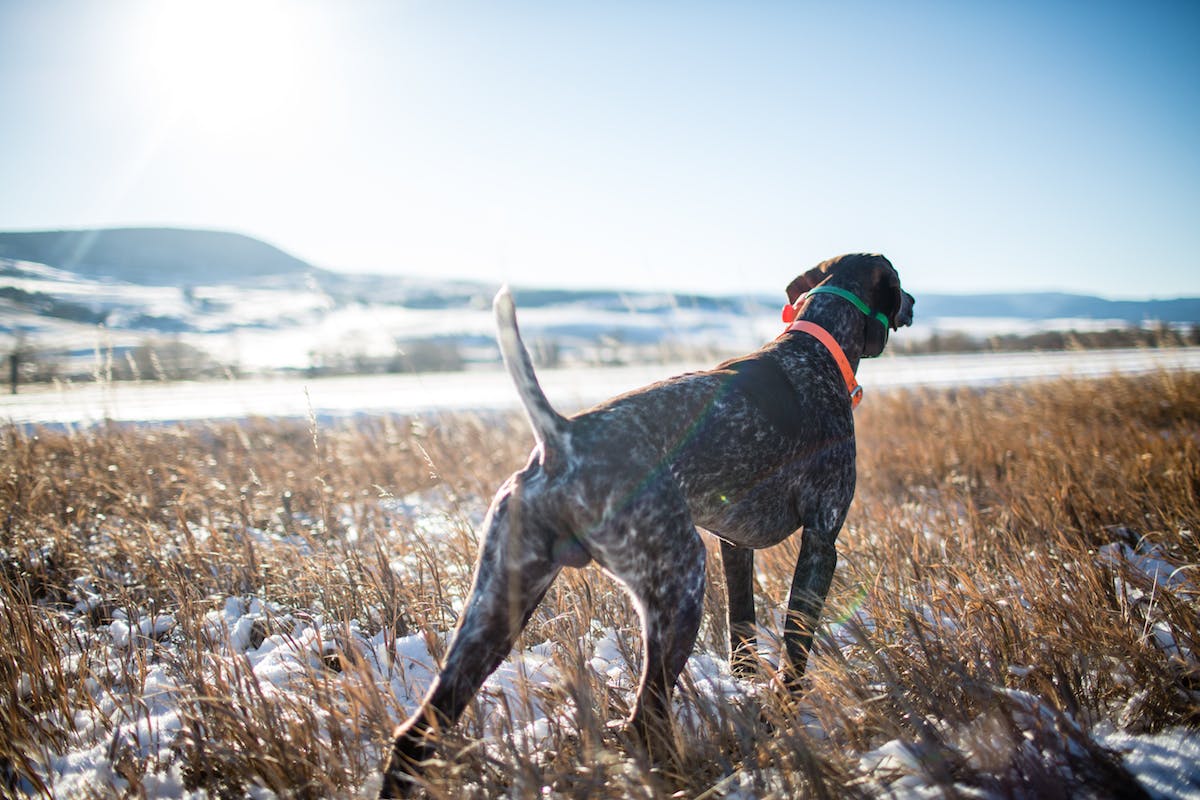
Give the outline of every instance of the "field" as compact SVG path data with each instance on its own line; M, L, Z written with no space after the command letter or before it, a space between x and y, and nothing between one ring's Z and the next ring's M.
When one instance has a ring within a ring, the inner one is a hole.
M759 553L757 581L763 678L742 682L729 675L719 552L711 540L706 621L676 698L677 753L652 764L611 725L627 711L640 655L637 618L622 591L596 568L563 572L509 658L444 744L445 761L427 774L432 797L763 798L824 797L1197 797L1200 785L1200 372L1162 372L1148 376L1048 381L982 389L915 389L871 394L857 413L860 485L839 545L840 563L802 697L778 693L771 679L797 542ZM322 421L112 425L66 430L8 427L0 436L0 792L67 797L338 797L370 792L390 728L418 701L444 648L470 581L478 525L493 490L527 455L531 438L520 416L498 412Z

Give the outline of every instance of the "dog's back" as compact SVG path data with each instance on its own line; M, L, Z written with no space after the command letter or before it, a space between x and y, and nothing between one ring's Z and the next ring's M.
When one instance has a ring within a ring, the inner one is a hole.
M668 472L683 494L696 524L744 547L765 547L782 540L800 527L800 513L810 486L832 483L853 487L853 422L849 414L816 418L807 409L834 404L819 396L800 402L801 390L788 377L786 359L771 346L708 371L684 374L615 397L568 419L554 410L543 392L520 334L511 294L503 289L494 303L502 355L515 384L550 476L564 468L572 473L567 483L609 481L610 486L596 486L592 496L628 493L660 472ZM836 381L813 381L803 389L833 398L841 390ZM585 531L599 521L580 522Z

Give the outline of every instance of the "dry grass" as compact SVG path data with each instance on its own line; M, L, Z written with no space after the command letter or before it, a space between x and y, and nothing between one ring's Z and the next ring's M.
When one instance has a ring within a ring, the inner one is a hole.
M875 796L909 778L954 793L976 789L999 795L1098 796L1137 789L1117 758L1088 734L1103 726L1136 732L1200 726L1200 574L1200 374L1161 374L1152 377L1034 384L985 391L876 393L859 410L859 490L840 543L841 561L804 699L796 703L760 683L722 695L690 671L679 692L681 750L672 762L649 764L606 726L626 710L629 681L599 674L589 665L598 631L607 631L632 664L637 660L636 618L621 591L595 569L563 574L517 647L549 655L556 679L517 683L518 691L472 707L445 749L455 757L429 775L433 797L531 796L543 790L565 797ZM388 730L415 701L394 691L403 663L380 663L363 643L382 633L386 645L416 634L438 655L469 582L478 519L494 487L525 458L530 438L519 417L375 419L325 425L252 420L241 424L0 432L0 790L62 794L63 754L89 749L108 765L84 794L142 796L200 788L213 797L237 797L264 787L280 796L322 797L355 795L374 773ZM758 595L765 638L778 629L797 548L791 541L759 555ZM269 636L312 656L281 691L245 656ZM724 658L723 592L716 549L711 549L709 611L697 650ZM1170 586L1152 584L1107 546L1116 541L1184 569ZM240 650L231 646L233 633L211 623L230 602L262 607ZM537 748L519 734L534 705L553 709ZM910 757L882 761L868 754L898 740ZM178 714L162 716L154 697L171 697ZM418 491L422 509L397 500ZM431 514L442 519L434 537L426 525Z

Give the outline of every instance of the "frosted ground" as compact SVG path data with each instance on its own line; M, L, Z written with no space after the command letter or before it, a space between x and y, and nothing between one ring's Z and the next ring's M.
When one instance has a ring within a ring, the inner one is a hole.
M208 793L188 791L171 746L183 732L185 687L176 682L172 666L190 645L177 637L175 616L146 609L117 609L110 624L97 627L89 619L91 611L105 600L82 580L75 585L76 607L52 613L77 633L81 658L91 659L92 704L76 703L74 745L65 755L47 755L41 775L57 797L119 795L127 784L114 767L113 753L124 751L159 766L142 780L149 797L206 799ZM407 709L413 709L432 678L431 641L418 632L390 642L383 632L369 637L351 623L350 631L315 609L286 608L248 595L220 599L205 619L202 636L210 642L213 671L236 675L247 670L266 696L282 695L302 707L311 700L313 674L329 674L327 657L341 648L352 648L379 684L388 687ZM1001 687L995 688L1021 710L1015 717L1028 739L1026 758L1042 759L1047 773L1068 775L1071 768L1062 755L1036 750L1037 737L1066 723L1067 749L1100 746L1116 753L1152 798L1200 798L1200 738L1184 729L1137 737L1106 727L1087 733L1035 695ZM569 701L550 708L516 687L517 680L548 686L560 679L548 642L512 654L488 681L480 697L485 727L497 736L497 722L514 709L515 738L535 750L553 728L570 727L575 716ZM1197 583L1156 549L1114 543L1100 549L1095 557L1118 568L1117 593L1139 598L1149 592L1186 602L1196 597ZM867 788L880 797L929 798L945 796L928 775L918 741L893 740L860 757L859 767ZM699 707L750 703L762 686L732 677L723 654L699 648L688 661L685 678ZM585 661L596 679L621 692L633 692L636 671L624 654L619 633L593 624L583 644ZM424 537L447 535L456 522L445 512L446 498L437 489L387 501L390 512L407 519ZM860 611L845 620L824 626L824 646L851 649L855 642L852 626L870 629L873 621ZM736 772L722 783L720 797L750 800L771 790ZM1150 632L1158 646L1189 661L1198 659L1164 624ZM294 549L296 559L309 555L308 545L299 537L256 531L261 544ZM396 560L391 568L402 581L416 566ZM960 786L961 796L976 798L992 796L976 787ZM699 735L678 706L684 738ZM911 610L926 618L939 612L916 604ZM42 715L45 725L63 725L51 711ZM249 787L250 797L274 797L260 787ZM352 517L345 518L350 540L356 536ZM100 689L106 673L114 677L111 689ZM966 761L987 756L965 749ZM822 735L815 719L809 722L812 734ZM446 644L446 631L437 640L439 651ZM778 618L763 628L780 629ZM448 597L450 603L461 605L462 597Z
M76 633L80 658L92 659L91 703L77 703L70 749L63 755L45 754L40 773L57 797L120 795L126 786L112 755L123 751L158 767L143 780L149 796L199 799L210 795L187 791L172 745L184 732L186 687L178 684L173 668L196 643L182 640L174 614L145 608L115 610L110 624L96 626L88 616L106 598L82 581L73 587L75 607L45 612ZM65 388L7 398L2 413L15 420L85 424L105 417L145 421L248 414L343 415L368 410L414 411L435 409L511 407L511 388L502 372L427 376L181 385L117 384ZM265 694L286 696L291 704L308 704L315 672L328 675L328 655L339 647L353 649L377 681L412 710L431 680L435 652L442 651L449 633L441 630L433 642L420 633L394 640L328 619L319 608L288 608L251 596L218 597L203 626L216 670L229 675L247 670ZM1068 775L1072 766L1061 759L1074 748L1103 747L1115 752L1152 798L1200 798L1200 736L1182 729L1150 735L1130 735L1112 726L1083 731L1036 695L995 686L1021 712L1015 715L1027 738L1025 759L1041 759L1046 773ZM1196 350L1050 356L924 357L881 359L869 363L861 376L869 394L894 385L983 384L1069 374L1083 375L1165 368L1200 369ZM493 732L509 709L519 709L516 736L533 747L574 720L570 703L548 708L516 688L518 680L551 687L560 679L549 644L545 642L512 654L489 681L482 696L483 714ZM1191 566L1171 563L1158 549L1117 541L1098 550L1094 557L1116 567L1117 594L1148 602L1195 604L1200 587ZM867 788L880 797L925 798L945 796L926 771L920 742L895 739L860 757L858 768ZM544 372L550 394L566 408L660 377L671 368ZM723 706L751 702L761 686L732 677L721 653L699 648L687 663L687 680L699 705ZM620 692L632 692L636 671L625 655L620 632L593 625L582 646L595 678ZM445 497L437 490L384 501L390 513L429 539L446 535L453 525ZM873 621L861 612L823 627L824 646L841 648L851 657L855 625L870 630ZM1189 663L1199 656L1164 623L1145 631L1156 647ZM720 785L717 796L750 800L772 789L735 772ZM301 560L312 552L304 538L254 530L261 546L289 549ZM1036 748L1046 729L1061 730L1066 748L1052 753ZM418 567L396 559L390 568L402 580ZM769 631L781 629L780 619L763 623L764 648L772 648ZM470 523L478 527L485 499L458 505L476 509ZM978 787L960 786L961 797L993 797ZM53 711L42 714L43 725L66 727ZM911 610L925 619L939 612L915 603ZM351 542L357 534L349 514L343 521ZM967 762L988 756L965 747ZM251 797L272 797L268 790L250 787ZM698 734L683 714L685 736ZM813 719L811 734L822 735Z
M208 794L186 790L173 747L184 728L186 687L179 684L174 667L196 643L183 640L175 614L148 608L117 608L108 624L96 626L89 616L106 598L85 581L73 586L74 607L44 610L77 636L77 659L90 659L93 678L80 688L91 701L77 703L69 749L62 755L44 753L39 773L57 797L120 796L128 787L112 754L124 752L155 765L143 782L149 797L206 798ZM266 379L180 384L90 381L34 387L0 397L0 422L76 426L112 420L130 423L261 417L339 418L364 413L512 409L516 395L502 370L455 373L319 379ZM195 309L204 305L203 330L181 338L235 352L243 366L305 366L313 349L330 343L386 353L405 335L492 336L491 315L481 308L451 312L398 308L334 307L316 290L292 292L284 306L279 291L211 287L187 299L175 288L114 286L32 267L14 287L69 296L119 309L201 323ZM345 627L316 608L288 608L251 596L217 597L203 627L214 670L227 675L247 670L264 693L280 695L301 706L309 702L313 674L328 675L328 656L336 647L350 647L369 667L371 676L412 710L427 686L449 631L440 631L432 642L420 634L394 639ZM982 385L1073 375L1077 377L1169 369L1200 371L1200 349L951 356L887 357L865 362L859 374L868 398L891 387ZM1152 798L1200 798L1200 737L1183 729L1134 737L1113 727L1088 731L1067 727L1068 747L1098 746L1113 750ZM493 731L508 709L521 709L517 733L533 746L574 719L570 705L546 707L515 688L519 680L549 686L560 680L549 644L542 643L512 654L486 685L481 704ZM1117 541L1097 551L1095 558L1120 568L1116 593L1146 602L1196 603L1199 590L1194 565L1173 564L1157 549ZM620 368L541 370L550 398L565 411L705 363ZM920 742L895 739L860 757L859 770L870 789L882 797L925 798L942 796L923 766ZM666 323L695 343L717 340L730 349L749 350L778 333L778 318L670 309ZM582 327L588 335L612 327L659 329L663 314L633 307L617 312L592 309L530 309L520 313L527 332ZM761 686L732 677L723 653L699 648L687 664L697 703L724 706L752 702ZM593 625L583 645L596 679L622 692L632 692L636 671L623 654L622 632ZM1048 774L1068 773L1058 754L1036 750L1037 733L1064 724L1063 716L1034 695L996 687L1018 709L1031 759L1041 759ZM436 491L387 500L390 513L428 538L444 537L450 529L446 498ZM53 328L44 332L62 345L90 353L139 343L141 334L29 319L15 323ZM872 620L861 613L823 627L824 646L852 650L854 625L870 629ZM1157 648L1193 664L1199 656L1164 623L1144 631ZM719 786L716 796L749 800L772 790L734 772ZM311 554L306 540L269 531L253 531L262 546L290 550L300 560ZM1056 323L969 322L993 332L1024 331ZM40 723L62 729L72 727L47 710ZM390 567L401 580L416 567L397 559ZM961 797L990 797L977 787L961 786ZM763 646L781 623L764 619ZM911 610L925 619L937 611L916 604ZM270 791L250 786L251 796L272 797ZM483 497L464 505L483 511ZM967 760L986 757L967 748ZM22 682L22 701L33 676ZM352 517L343 524L353 538Z

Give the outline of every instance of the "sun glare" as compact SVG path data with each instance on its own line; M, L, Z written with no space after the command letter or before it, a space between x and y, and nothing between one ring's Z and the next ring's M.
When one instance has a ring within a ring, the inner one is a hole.
M295 20L285 5L275 0L161 0L152 6L146 53L150 80L168 100L170 109L213 134L227 134L272 121L294 103L302 87L301 62Z

